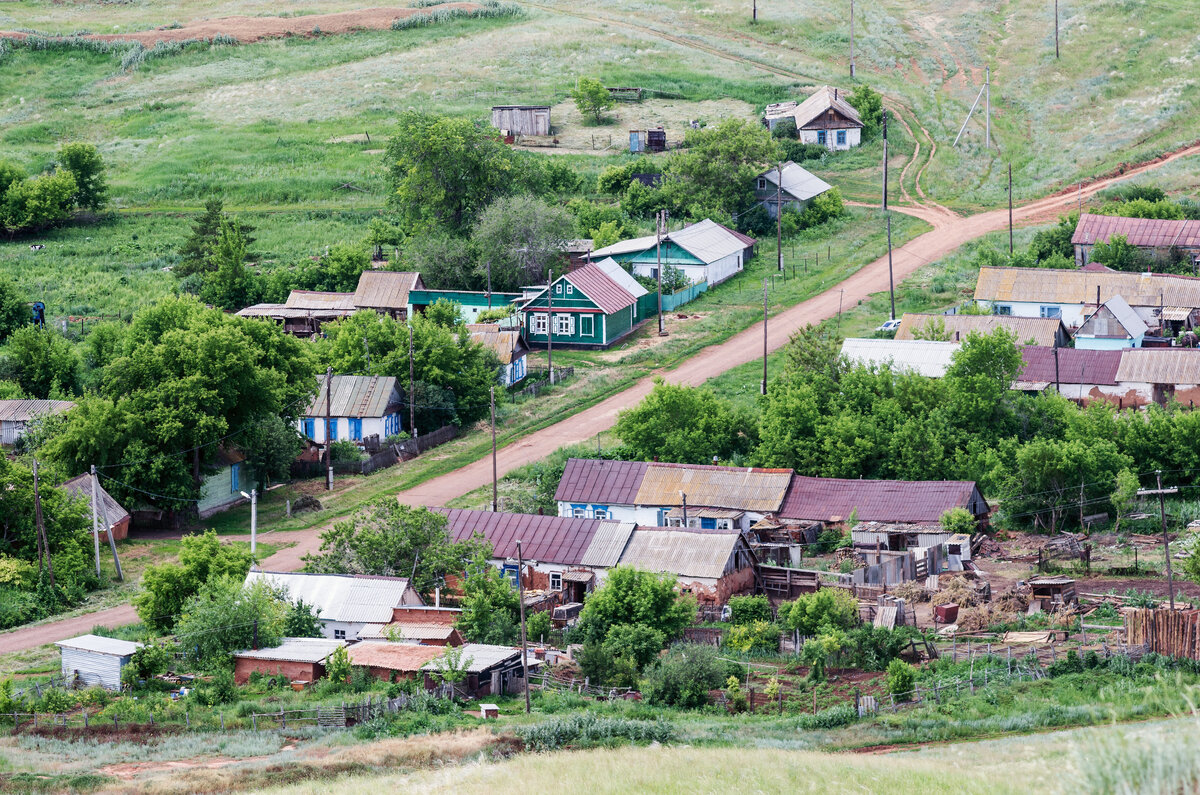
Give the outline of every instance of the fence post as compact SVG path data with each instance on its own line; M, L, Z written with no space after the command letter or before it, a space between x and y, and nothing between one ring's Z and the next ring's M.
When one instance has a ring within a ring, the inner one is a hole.
M115 714L113 718L114 722L114 731L119 731L119 722L118 718Z
M221 730L224 731L225 727L223 717L223 712L221 712L220 714L219 712L220 724Z
M81 707L81 712L83 717L84 725L84 729L88 728L88 714L85 707Z
M255 731L257 731L257 726L256 717L257 717L255 713L252 713L252 726Z
M286 729L286 714L281 707L280 717L281 715L281 722L282 728Z

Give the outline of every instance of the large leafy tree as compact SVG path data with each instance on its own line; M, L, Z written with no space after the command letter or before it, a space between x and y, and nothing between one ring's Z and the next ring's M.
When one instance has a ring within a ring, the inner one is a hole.
M71 200L80 208L95 211L102 209L106 205L108 188L104 173L104 166L102 158L94 144L78 142L63 145L59 151L57 159L60 166L75 178L76 191Z
M548 267L560 273L566 258L563 252L565 242L575 234L575 224L569 213L560 206L553 206L528 194L498 198L483 211L472 232L472 239L477 255L477 279L486 282L487 263L491 263L491 289L499 291L517 291L523 285L544 283Z
M668 178L676 183L679 191L684 195L692 216L712 210L728 217L747 210L753 203L755 177L780 158L779 146L766 128L754 122L730 118L713 127L687 131L684 142L684 149L672 156L667 169Z
M57 584L61 586L77 583L81 588L95 585L89 532L90 521L85 515L86 505L70 497L64 490L52 486L44 470L40 475L39 487L44 524ZM38 546L35 519L35 506L32 470L23 464L0 457L0 502L0 557L16 558L36 564L38 560Z
M511 644L519 633L519 602L517 590L488 561L488 552L481 548L476 553L476 557L467 565L463 588L462 613L455 625L468 642L499 644Z
M321 545L317 553L304 556L305 571L321 573L350 573L410 577L412 586L424 597L429 597L447 574L457 575L464 571L468 561L487 554L487 545L481 538L456 542L450 536L445 515L425 508L414 508L398 504L394 497L386 496L369 503L350 518L321 533Z
M860 84L846 95L846 101L857 110L863 123L862 137L864 141L874 138L880 131L883 111L882 96L866 84Z
M653 458L665 461L696 464L710 462L713 456L726 460L739 453L748 452L755 438L757 429L753 418L729 402L704 389L669 384L659 378L648 396L634 408L620 412L615 430L634 457L646 460Z
M255 302L259 293L253 274L246 268L247 244L245 236L237 222L222 218L216 243L210 255L200 295L205 302L227 310L236 311Z
M615 626L641 625L657 631L667 640L679 637L685 627L691 624L696 614L696 603L691 597L676 592L676 577L643 571L627 566L619 566L610 570L603 584L588 596L580 616L580 633L589 640L602 643Z
M0 342L4 341L11 334L19 328L31 323L31 309L10 278L0 278ZM4 188L0 187L0 193Z
M601 123L604 111L615 106L616 101L600 80L588 77L583 77L578 79L576 87L570 92L570 96L574 101L581 114L592 117L594 123Z
M223 665L233 651L250 648L255 639L260 647L276 646L282 640L289 610L287 603L263 581L244 585L240 577L218 576L209 579L184 604L181 615L175 626L175 635L181 647L193 660L207 666Z
M133 602L142 621L155 630L166 632L172 629L183 612L185 604L210 580L224 578L236 580L240 584L250 567L252 560L247 547L222 544L213 530L204 533L183 536L177 563L150 564L144 572L140 590L134 597Z
M27 394L39 399L54 397L68 397L78 392L80 383L80 361L77 353L70 343L55 330L28 325L19 328L10 335L4 350L5 367L10 377L18 383Z

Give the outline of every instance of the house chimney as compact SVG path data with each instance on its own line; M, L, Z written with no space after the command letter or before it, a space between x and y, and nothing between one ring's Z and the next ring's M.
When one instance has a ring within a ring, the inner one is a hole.
M959 342L960 340L960 331L956 330L955 333L955 342Z
M1100 289L1101 289L1099 284L1097 284L1096 293L1096 301L1098 308L1100 305Z

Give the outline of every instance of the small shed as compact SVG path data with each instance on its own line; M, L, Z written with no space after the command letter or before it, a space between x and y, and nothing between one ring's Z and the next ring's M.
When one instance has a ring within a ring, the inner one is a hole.
M1044 612L1051 612L1078 602L1074 579L1062 576L1046 576L1033 578L1028 581L1031 591L1031 606L1038 603Z
M429 662L445 655L445 648L436 646L380 641L364 641L355 644L349 648L350 659L353 665L366 668L372 676L385 681L392 681L415 678Z
M0 444L12 445L25 434L28 425L38 417L65 412L75 405L72 401L11 399L13 400L0 400Z
M517 135L547 136L551 134L551 106L544 106L507 105L509 106L493 106L492 111L492 126L506 134Z
M314 682L325 675L325 661L334 650L345 645L345 641L322 638L284 638L280 645L272 648L239 651L234 654L235 664L234 677L237 684L241 685L248 682L251 674L256 671L269 676L282 675L293 681Z
M456 685L456 689L463 691L469 698L480 698L514 691L522 684L523 674L521 650L517 648L484 644L468 644L461 647L461 663L467 679ZM422 667L425 672L425 685L427 689L432 689L437 685L432 673L443 669L445 662L441 659L433 659ZM530 670L541 663L530 656L526 659Z
M54 643L60 648L62 675L69 680L78 681L90 686L100 686L109 690L119 690L121 686L121 671L142 644L133 642L88 634Z
M130 513L118 503L103 487L97 484L97 512L100 518L100 532L102 540L107 540L110 531L114 540L123 540L127 538L131 517ZM82 474L65 482L61 485L72 497L83 499L86 503L90 515L93 482L90 474Z

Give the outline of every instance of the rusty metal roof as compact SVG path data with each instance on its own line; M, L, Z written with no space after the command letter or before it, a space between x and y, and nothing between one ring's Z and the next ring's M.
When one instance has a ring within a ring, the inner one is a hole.
M1054 304L1096 304L1098 287L1100 303L1120 294L1131 307L1152 307L1165 306L1200 308L1200 278L1175 275L1013 267L983 267L980 271L974 295L975 300L1024 302Z
M334 310L349 313L355 312L354 294L350 293L298 290L292 290L289 295L285 306L292 309L311 310Z
M944 329L947 341L962 341L971 331L988 334L997 328L1004 328L1014 334L1019 345L1028 343L1048 347L1055 347L1060 329L1065 336L1066 330L1059 318L1030 318L1007 315L976 315L966 314L944 315L938 314L904 313L895 336L895 340L915 340L917 332L923 330L931 323L940 331Z
M562 276L606 314L613 314L636 303L636 298L610 276L594 264L589 263Z
M1024 346L1021 350L1024 365L1016 383L1058 383L1075 384L1116 385L1117 374L1122 358L1122 350L1095 350L1064 348L1055 349L1033 346ZM1056 379L1055 358L1058 362Z
M402 403L402 398L398 390L395 377L375 376L350 376L334 375L331 380L330 417L376 418L385 416L390 408L398 408ZM318 375L319 390L302 416L311 417L324 417L326 413L326 378Z
M49 400L0 400L0 421L9 422L27 422L38 416L61 413L71 408L75 405L72 401Z
M419 671L431 661L445 655L446 647L414 644L373 641L366 641L351 645L348 649L351 664L359 666L382 668L409 673Z
M517 558L516 541L522 541L522 552L524 560L573 565L580 565L602 521L596 519L504 513L458 509L438 509L447 515L449 532L455 541L464 541L479 532L493 547L493 558Z
M497 324L468 324L466 327L471 340L494 352L501 364L509 364L523 356L528 352L528 348L521 336L519 329L503 329Z
M1121 355L1119 366L1116 373L1116 380L1121 383L1142 383L1180 385L1185 384L1200 384L1200 350L1185 348L1143 348L1118 351Z
M634 523L624 523L605 521L601 521L589 545L580 560L578 565L605 568L610 568L617 565L631 535L635 528Z
M730 560L740 540L740 535L735 533L702 533L690 532L682 528L640 528L632 534L619 564L655 573L667 573L689 578L719 579L730 565Z
M791 487L779 513L781 517L813 521L836 522L846 521L856 511L858 521L903 522L938 522L943 513L955 507L962 507L976 515L987 512L987 503L973 481L915 481L832 479L800 476L793 477Z
M644 462L573 458L568 460L555 495L555 501L610 505L633 505L649 464Z
M1140 247L1167 248L1175 246L1195 248L1200 246L1200 220L1176 220L1132 218L1084 213L1080 218L1071 241L1073 245L1093 245L1099 242L1108 242L1113 235L1124 236L1129 244Z
M97 510L101 517L101 523L107 522L107 527L111 529L123 520L131 516L101 485L97 484ZM90 474L82 474L65 482L61 486L73 497L85 499L90 512L92 490L92 479Z
M424 289L419 273L369 270L361 274L353 299L354 307L361 308L396 310L407 308L410 289Z
M788 489L792 471L788 469L768 469L662 463L650 463L633 502L638 505L657 506L676 506L682 504L682 494L686 494L688 505L724 508L732 508L762 512L778 510Z

